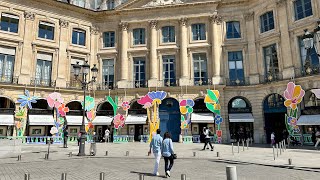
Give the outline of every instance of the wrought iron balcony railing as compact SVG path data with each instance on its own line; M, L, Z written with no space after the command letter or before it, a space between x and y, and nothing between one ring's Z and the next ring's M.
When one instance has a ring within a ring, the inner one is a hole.
M73 81L67 81L66 84L66 88L75 89L82 89L82 87L81 82L80 82L76 80L71 80Z
M245 86L250 85L249 78L233 79L226 78L226 85L229 86Z
M55 81L45 80L43 79L31 78L30 83L30 85L37 86L42 86L55 87L56 83Z
M259 76L259 80L261 84L269 83L277 81L279 81L283 80L283 77L281 72L276 72L278 73L268 73L265 75L261 75Z
M109 82L103 82L101 83L96 83L97 90L109 90L110 89L111 90L115 88L115 84L112 82L107 83Z

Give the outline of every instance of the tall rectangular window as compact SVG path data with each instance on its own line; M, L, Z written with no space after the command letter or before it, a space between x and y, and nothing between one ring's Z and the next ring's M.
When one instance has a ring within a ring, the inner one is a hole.
M38 37L41 38L52 40L54 39L54 24L40 21L39 26Z
M175 66L175 56L173 55L164 55L163 57L162 55L163 65L163 73L164 85L167 86L175 86L176 84Z
M115 7L115 1L113 0L107 0L107 8L108 10L116 8Z
M133 35L134 45L146 44L145 43L145 29L143 28L136 28L138 29L133 29Z
M193 40L206 40L206 35L205 24L192 24L192 32Z
M0 45L0 82L2 82L11 83L13 79L14 64L15 54L15 49L13 48L9 48L1 47Z
M106 59L101 61L103 61L102 69L102 73L103 85L109 89L113 89L114 87L114 60L112 59Z
M35 83L36 85L49 86L51 85L51 81L52 63L52 54L42 53L38 53L37 56L36 72L35 77Z
M103 37L104 43L104 47L115 47L115 32L113 31L107 31L109 32L104 32Z
M229 72L229 76L230 82L232 85L244 83L244 74L243 63L243 59L242 52L240 51L236 51L234 52L228 52L228 56Z
M81 46L85 46L86 32L84 30L78 29L73 29L72 36L72 44L81 45Z
M18 32L19 21L19 17L15 15L4 13L2 13L1 16L0 30L5 31L16 33Z
M312 5L311 0L295 0L294 2L295 18L297 20L302 19L309 16L313 15L312 9Z
M307 56L307 50L305 49L302 37L298 37L298 40L300 51L301 65L301 69L304 73L305 71L305 67L304 67ZM317 54L314 45L313 47L310 51L310 57L309 55L310 60L310 64L312 69L316 68L316 69L320 67L320 58Z
M139 88L140 87L146 87L146 80L145 63L145 58L143 57L135 57L133 58L134 64L134 79L135 87Z
M274 29L274 20L273 11L268 11L270 12L267 12L264 14L260 16L260 23L261 29L261 33Z
M277 53L276 44L272 44L272 45L263 48L263 49L265 64L265 70L266 76L272 75L270 76L274 77L278 77L277 76L279 72L279 67Z
M193 54L193 58L194 80L194 84L197 85L206 85L208 83L207 78L207 59L206 54L202 53L195 53L197 54Z
M162 27L162 42L164 43L175 42L175 27L173 26L164 26L166 27Z
M238 38L242 37L241 36L240 27L240 22L238 21L231 21L226 23L227 29L227 39Z

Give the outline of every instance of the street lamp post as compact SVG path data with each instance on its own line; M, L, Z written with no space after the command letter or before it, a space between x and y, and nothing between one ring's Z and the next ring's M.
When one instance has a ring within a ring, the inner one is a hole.
M85 126L85 107L86 101L85 103L86 92L87 88L90 83L95 82L97 77L98 69L95 63L93 68L91 68L92 76L92 80L87 82L87 75L88 75L90 70L90 66L88 63L88 61L84 61L86 62L82 65L81 64L80 66L78 61L74 66L73 64L74 71L74 75L76 80L78 80L81 84L83 91L84 97L83 105L82 124L80 130L81 135L80 140L79 151L78 156L85 156L85 141L86 137ZM82 80L78 79L81 69L82 69L81 76L82 74Z
M315 28L313 32L309 32L306 28L303 38L303 45L307 52L306 56L305 65L304 63L305 72L310 75L312 72L313 71L312 68L311 58L310 57L312 48L315 48L315 50L318 56L320 57L320 20L316 23L318 23L317 27Z

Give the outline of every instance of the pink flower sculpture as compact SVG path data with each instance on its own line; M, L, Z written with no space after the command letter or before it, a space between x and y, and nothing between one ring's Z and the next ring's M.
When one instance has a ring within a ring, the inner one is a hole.
M61 104L58 108L58 111L61 117L62 115L63 117L66 116L66 113L69 112L69 108L64 106L66 105L65 104Z
M90 111L86 112L87 118L92 121L95 117L95 110L93 109Z
M130 107L129 102L127 101L122 102L122 105L121 105L124 111L127 111Z
M296 85L292 82L290 82L287 84L287 88L284 92L284 96L286 100L284 103L285 106L288 107L290 106L294 111L297 107L297 103L298 105L302 100L303 96L305 95L305 91L302 89L300 85Z
M113 120L114 124L114 128L117 129L122 128L124 126L125 120L124 116L121 114L117 114L114 118L114 122Z
M152 106L152 102L153 100L147 95L146 95L142 97L137 101L140 105L143 105L143 108L148 108Z
M63 98L62 98L60 93L55 92L50 94L49 95L47 99L48 104L50 107L54 107L58 108L63 102Z

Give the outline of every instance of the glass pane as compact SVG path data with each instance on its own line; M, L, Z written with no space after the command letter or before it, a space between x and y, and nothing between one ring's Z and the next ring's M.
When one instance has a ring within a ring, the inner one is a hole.
M76 31L73 31L72 34L72 44L77 44L77 40L78 34Z
M79 45L83 45L84 47L85 43L85 33L79 33Z
M2 54L0 54L0 82L1 80L2 75L3 77L4 65L4 60L5 56Z
M235 62L233 61L229 61L229 69L235 69Z
M242 62L243 61L236 61L236 65L237 69L243 69Z

